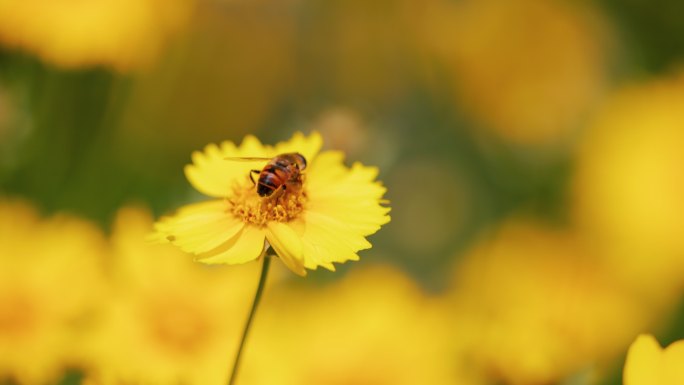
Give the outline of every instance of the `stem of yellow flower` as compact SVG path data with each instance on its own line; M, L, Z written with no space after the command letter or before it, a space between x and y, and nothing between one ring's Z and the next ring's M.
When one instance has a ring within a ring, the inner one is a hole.
M263 261L260 277L256 292L253 301L243 332L242 336L235 359L228 385L233 385L235 381L240 363L241 356L246 339L255 313L261 298L267 277L271 258L269 255L265 255Z

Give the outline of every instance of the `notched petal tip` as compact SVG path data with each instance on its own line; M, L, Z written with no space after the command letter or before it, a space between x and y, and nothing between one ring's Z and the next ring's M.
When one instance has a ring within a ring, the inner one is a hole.
M230 153L225 153L224 156L249 157L265 157L269 158L274 156L274 150L273 146L268 145L264 144L256 137L252 135L247 135L236 149Z
M217 170L216 160L211 160L203 157L199 157L193 160L193 164L189 164L184 167L184 174L189 183L199 192L207 196L218 198L226 196L230 190L229 189L229 185L226 181L216 177L216 168Z
M653 335L649 334L640 334L632 344L630 347L630 351L635 350L633 351L640 352L646 351L648 352L661 351L662 349L660 345Z
M650 385L658 382L657 380L661 374L662 349L658 342L652 335L643 334L638 336L629 348L623 374L625 385Z
M297 275L301 277L306 277L308 272L307 271L303 266L301 268L293 269L289 266L287 267Z
M321 266L328 270L335 273L336 269L333 263L328 263L330 264L322 264Z
M274 149L276 154L283 153L297 152L301 154L306 158L307 162L312 162L319 152L323 143L321 135L315 131L311 132L308 136L299 131L298 131L293 134L291 138L286 141L277 144Z
M226 140L220 143L220 150L222 154L229 154L236 151L237 147L234 142Z

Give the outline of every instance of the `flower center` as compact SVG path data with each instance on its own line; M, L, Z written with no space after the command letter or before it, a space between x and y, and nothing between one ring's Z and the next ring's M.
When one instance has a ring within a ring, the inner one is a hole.
M20 295L5 295L0 298L0 337L18 337L30 333L36 321L36 310L34 304L28 296Z
M147 318L147 324L154 340L159 346L172 352L189 354L194 353L204 348L211 340L212 328L203 309L183 298L175 298L172 302L169 298L158 299L152 297L146 305L144 314Z
M293 220L302 212L307 201L307 195L303 188L294 188L290 187L286 190L280 189L268 197L259 197L254 186L249 184L234 187L234 194L228 200L229 206L228 211L245 222L260 226L265 226L269 221L286 222Z

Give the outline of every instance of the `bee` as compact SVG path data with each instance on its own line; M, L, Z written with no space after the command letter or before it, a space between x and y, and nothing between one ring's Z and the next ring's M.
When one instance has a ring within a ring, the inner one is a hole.
M304 156L297 152L280 154L272 158L248 157L224 158L228 160L249 161L269 161L261 170L256 169L250 170L249 177L256 187L257 194L261 197L268 197L272 196L277 192L285 192L288 188L293 189L301 188L303 178L303 172L307 166L307 162ZM255 181L254 174L258 174L258 180Z

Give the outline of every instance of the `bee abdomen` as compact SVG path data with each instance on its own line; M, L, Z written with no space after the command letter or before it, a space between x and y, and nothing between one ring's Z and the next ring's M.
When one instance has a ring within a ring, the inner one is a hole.
M278 168L280 167L269 165L261 172L258 183L257 190L258 195L263 197L270 195L282 185L286 182L286 172Z
M258 195L264 197L272 194L278 187L278 186L273 180L270 174L266 175L262 175L259 179L257 187L257 191Z

